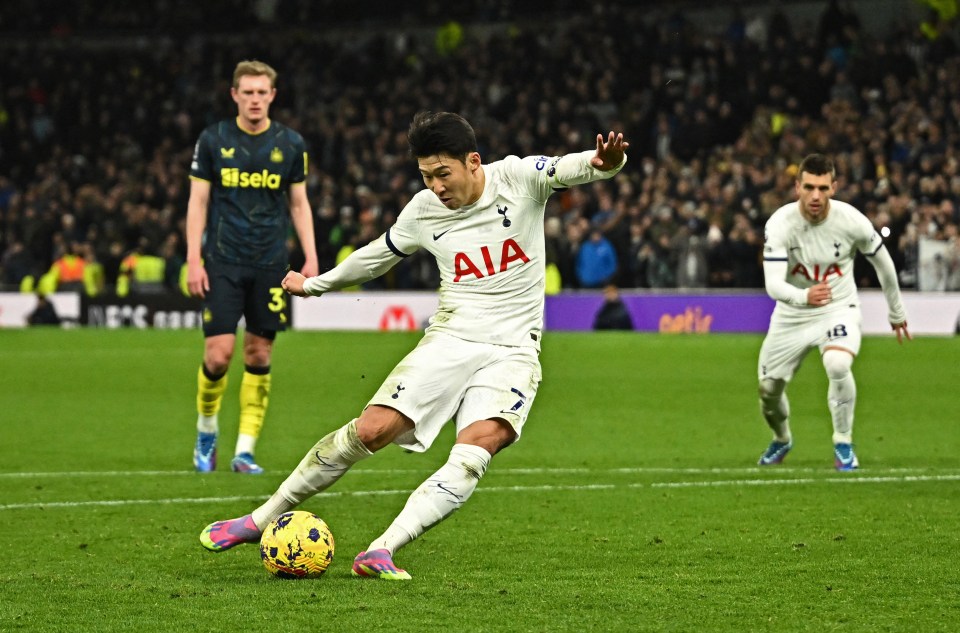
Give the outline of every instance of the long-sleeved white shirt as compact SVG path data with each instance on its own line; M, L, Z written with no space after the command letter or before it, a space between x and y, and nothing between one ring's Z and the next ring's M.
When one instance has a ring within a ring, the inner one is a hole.
M879 235L865 216L851 204L830 199L828 216L819 224L811 224L800 214L799 203L795 201L781 207L768 220L765 228L764 261L765 287L768 294L777 301L776 311L783 316L800 318L847 306L860 306L853 271L856 252L860 251L875 268L888 305L888 318L891 323L903 323L906 318L894 265ZM807 305L807 289L824 280L831 286L832 300L825 306Z
M423 247L435 257L441 274L439 308L431 318L428 330L444 331L466 340L514 346L539 347L543 323L545 268L544 212L547 199L555 190L613 177L625 164L626 158L614 169L600 172L589 163L595 154L593 150L556 157L532 156L521 159L515 155L484 166L485 187L478 201L455 210L447 209L428 188L417 193L401 212L395 224L374 241L353 253L334 269L305 281L304 292L314 296L367 281L382 274L402 259Z

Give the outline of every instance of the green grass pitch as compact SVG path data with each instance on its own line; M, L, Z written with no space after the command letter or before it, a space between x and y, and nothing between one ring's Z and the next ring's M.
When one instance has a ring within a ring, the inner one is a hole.
M679 631L960 631L960 390L960 338L922 338L900 347L893 336L866 339L854 369L859 391L855 436L862 467L857 473L834 473L824 373L812 354L790 387L795 448L782 467L759 470L754 463L770 438L756 403L755 368L760 335L547 334L542 354L544 378L521 442L497 456L475 494L461 511L397 554L397 562L415 576L408 584L352 579L351 558L384 529L417 485L444 461L453 438L447 431L427 454L410 454L391 446L358 466L333 488L302 505L327 520L336 538L336 557L324 578L286 582L268 576L253 545L215 555L200 548L197 534L210 521L246 513L271 493L317 439L355 416L389 370L419 340L416 334L289 332L278 339L269 412L257 457L269 471L258 478L226 471L235 438L240 364L235 358L221 415L221 470L205 476L191 472L196 377L203 337L196 331L0 330L0 631Z

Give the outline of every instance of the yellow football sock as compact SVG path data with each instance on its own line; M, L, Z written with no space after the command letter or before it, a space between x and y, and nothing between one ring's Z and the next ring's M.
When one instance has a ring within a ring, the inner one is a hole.
M210 417L216 415L220 408L223 395L227 386L227 375L225 374L216 380L212 380L205 374L202 364L198 371L198 381L197 404L198 413L202 416Z
M239 434L255 438L259 437L263 424L266 410L268 405L271 382L270 373L256 374L246 370L243 375L240 390Z

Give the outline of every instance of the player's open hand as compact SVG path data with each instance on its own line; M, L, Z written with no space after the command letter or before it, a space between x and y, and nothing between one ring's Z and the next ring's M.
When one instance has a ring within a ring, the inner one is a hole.
M601 171L608 171L620 165L624 158L625 150L629 147L629 143L623 140L622 132L615 135L611 130L605 142L602 134L598 134L596 140L596 154L591 160L591 165Z
M898 343L902 345L904 339L908 340L912 340L912 337L907 327L907 323L908 322L904 321L900 323L891 323L892 328L895 332L897 337Z
M292 295L304 297L307 296L303 289L303 285L306 278L305 276L295 271L288 271L281 283L283 289Z
M807 292L807 303L812 306L824 306L828 304L832 298L832 293L829 284L826 282L821 282L809 288Z

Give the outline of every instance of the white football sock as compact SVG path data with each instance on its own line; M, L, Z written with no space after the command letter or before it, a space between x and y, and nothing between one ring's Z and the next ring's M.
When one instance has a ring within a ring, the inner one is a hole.
M489 465L492 456L484 449L470 444L455 444L446 463L414 491L408 499L404 508L383 535L373 541L366 550L387 549L392 554L459 509L471 495Z
M218 433L218 417L216 413L210 416L206 416L202 414L198 414L197 427L198 432L207 433Z
M262 530L275 518L281 514L292 509L315 494L330 487L356 463L372 454L358 437L355 418L349 423L324 437L310 450L297 467L280 486L268 501L253 511L252 518L257 527Z
M254 436L240 433L242 434L238 434L235 451L235 455L239 455L243 453L248 453L252 455L254 454L257 440Z
M845 351L830 349L823 354L822 361L829 380L828 395L828 405L832 417L833 431L833 443L852 443L852 430L857 391L855 381L851 371L852 364L854 359L853 355Z
M761 412L767 423L773 432L775 440L782 443L789 443L792 438L789 423L790 408L788 399L785 393L786 382L781 379L762 379L759 390Z

